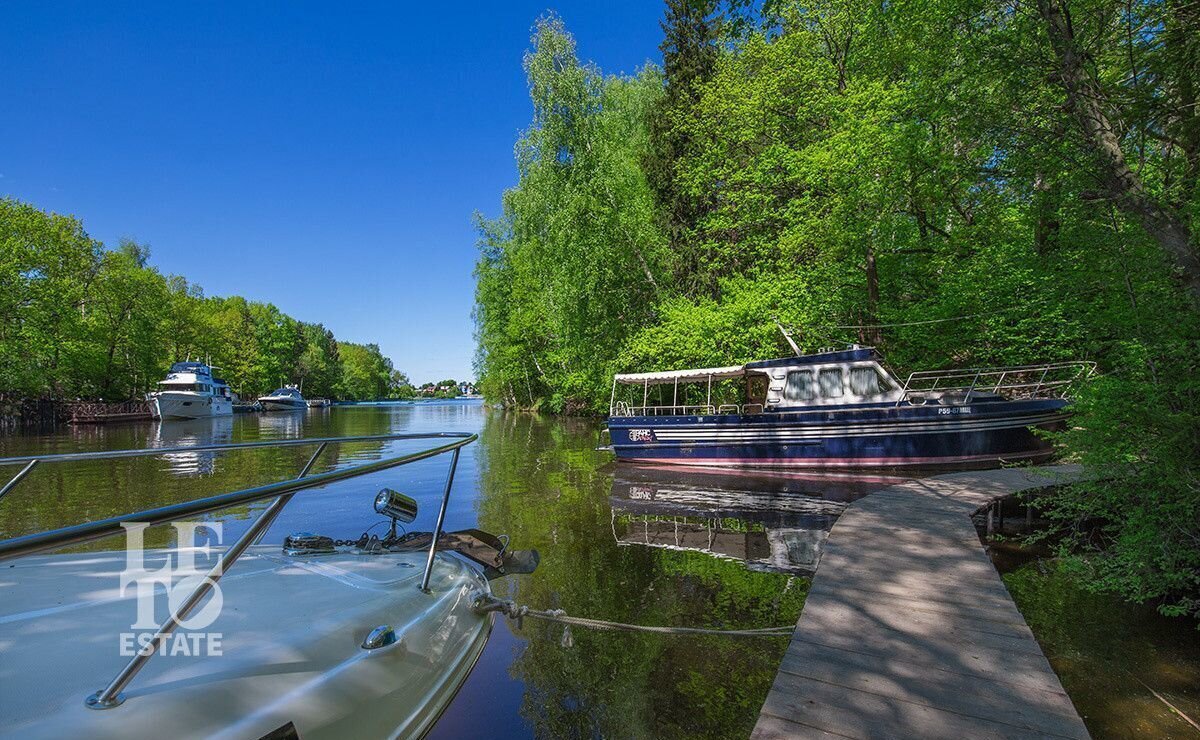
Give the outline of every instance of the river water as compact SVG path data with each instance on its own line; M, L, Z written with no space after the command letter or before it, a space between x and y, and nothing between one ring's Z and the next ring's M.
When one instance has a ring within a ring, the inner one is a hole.
M610 454L594 450L601 440L599 423L488 411L477 400L349 406L288 413L252 414L202 421L59 427L47 432L0 435L0 456L157 446L170 447L273 439L442 431L478 431L481 439L463 450L446 523L447 530L474 527L511 536L514 547L539 549L542 563L534 574L504 578L492 584L499 594L536 608L562 608L569 614L638 624L745 628L794 624L823 538L843 507L887 479L860 481L659 472L614 465ZM565 642L563 627L527 620L521 628L500 620L475 670L431 734L435 737L747 737L787 645L786 638L667 636L573 629ZM129 459L41 465L0 504L0 539L294 477L312 449L291 447L224 452L183 452ZM379 519L371 507L374 494L384 485L413 495L422 509L411 529L432 529L448 461L444 456L303 493L292 501L262 541L279 542L290 531L310 531L340 539L356 537ZM329 448L314 473L427 446L430 442L351 443ZM219 512L225 543L238 536L266 503ZM169 545L172 529L162 526L148 545ZM119 537L86 547L123 547Z

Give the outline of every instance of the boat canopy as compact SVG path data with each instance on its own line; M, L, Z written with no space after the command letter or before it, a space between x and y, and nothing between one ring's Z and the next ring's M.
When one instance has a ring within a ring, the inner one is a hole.
M732 366L638 373L618 374L614 377L615 383L633 385L649 385L670 384L681 381L703 381L708 379L717 380L735 378L744 376L745 365Z

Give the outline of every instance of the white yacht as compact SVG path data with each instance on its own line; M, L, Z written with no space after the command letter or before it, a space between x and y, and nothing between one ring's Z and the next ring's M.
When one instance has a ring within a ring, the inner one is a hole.
M307 403L300 391L295 385L285 385L284 387L274 390L269 394L258 399L263 411L282 410L302 410L307 408Z
M233 411L233 396L226 381L213 377L212 368L202 362L186 361L172 364L166 379L158 383L160 390L148 394L153 417L157 419L191 419L230 415Z

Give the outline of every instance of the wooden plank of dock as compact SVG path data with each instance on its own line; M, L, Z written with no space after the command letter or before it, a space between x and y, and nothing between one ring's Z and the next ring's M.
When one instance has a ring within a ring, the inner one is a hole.
M760 740L771 738L1088 738L1088 732L981 545L970 515L994 500L1010 493L1080 479L1080 470L1072 465L959 473L914 481L884 489L852 504L834 526L789 647L751 737Z

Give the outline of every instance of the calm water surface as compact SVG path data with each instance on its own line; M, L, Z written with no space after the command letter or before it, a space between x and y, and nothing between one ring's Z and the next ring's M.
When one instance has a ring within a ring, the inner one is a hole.
M254 414L207 421L61 427L49 432L0 435L0 456L158 446L170 447L268 439L444 431L479 432L480 440L464 449L446 522L447 529L474 527L511 535L515 548L538 548L543 560L536 573L494 581L497 593L537 608L562 608L572 615L654 625L761 627L794 623L826 532L848 502L896 479L806 479L788 475L752 476L615 466L607 453L597 452L598 423L486 411L478 401L316 408L300 413ZM566 647L562 627L527 620L521 630L501 619L474 671L430 737L747 737L787 644L782 638L680 637L574 630ZM1095 737L1189 736L1195 732L1150 689L1194 718L1200 718L1200 641L1193 626L1085 592L1040 560L1005 576L1007 584ZM150 457L41 466L0 504L0 537L10 537L289 478L301 468L312 450L300 447L223 453L187 452ZM370 504L382 485L408 492L422 505L415 528L432 528L448 459L443 456L304 493L293 500L267 535L268 543L300 529L350 539L378 521ZM348 466L429 445L422 442L350 443L329 448L316 471ZM265 503L221 513L226 543L233 540ZM170 544L171 527L159 527L156 545ZM123 547L119 537L86 547Z
M561 608L573 615L643 624L749 628L792 624L797 619L824 535L846 503L880 483L650 471L610 464L611 455L597 451L598 423L489 412L479 402L453 402L344 407L288 413L242 415L206 421L64 427L46 433L0 435L0 456L155 446L168 447L270 439L435 431L478 431L481 441L464 449L446 522L447 529L474 527L510 535L515 548L538 548L543 559L536 573L494 581L497 593L537 608ZM745 737L752 726L787 644L786 638L671 637L574 629L567 641L562 627L527 620L521 629L501 620L472 675L433 731L434 738L489 737ZM312 450L299 447L222 453L186 452L150 457L41 466L0 505L0 537L9 537L294 477ZM444 456L303 493L289 505L263 541L278 542L290 531L306 530L339 538L354 538L379 520L370 507L375 492L385 485L411 494L422 506L415 528L431 529L448 461ZM419 441L331 446L315 471L344 467L429 445ZM265 503L219 513L227 543L240 534ZM158 544L169 544L172 529L159 527ZM124 546L117 537L91 548Z

